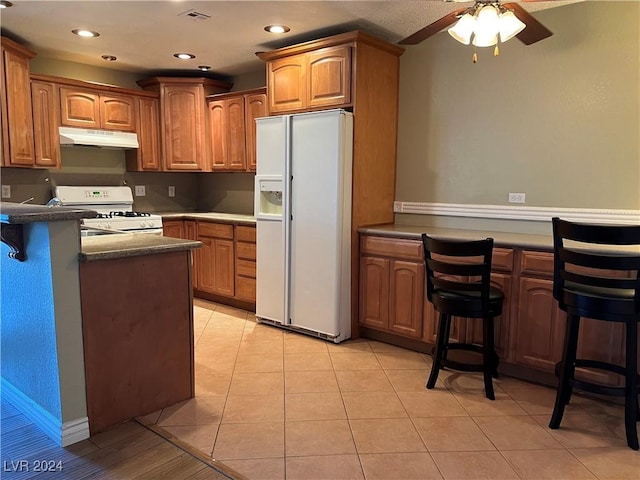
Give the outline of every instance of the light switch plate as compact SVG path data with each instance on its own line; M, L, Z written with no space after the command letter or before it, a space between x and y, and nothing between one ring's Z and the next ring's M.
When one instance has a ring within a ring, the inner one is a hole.
M1 190L1 198L6 199L11 198L11 185L2 185Z
M168 186L168 196L171 197L175 197L175 186Z
M145 196L146 194L146 190L144 185L136 185L135 188L135 196L140 197Z

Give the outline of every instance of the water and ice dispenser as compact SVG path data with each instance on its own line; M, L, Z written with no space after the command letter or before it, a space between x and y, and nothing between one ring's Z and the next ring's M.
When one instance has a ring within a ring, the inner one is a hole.
M257 217L266 218L281 217L283 213L283 182L281 177L266 178L256 176L256 188L260 194L256 196L257 201L255 207Z

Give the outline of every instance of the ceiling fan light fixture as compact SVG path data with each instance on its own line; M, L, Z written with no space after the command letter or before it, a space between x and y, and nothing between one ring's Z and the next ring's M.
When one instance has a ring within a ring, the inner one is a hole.
M469 45L472 33L473 34L476 23L476 18L469 13L464 14L454 26L448 29L448 33L456 40L463 44Z
M500 31L500 39L502 43L506 42L515 36L523 30L527 26L515 16L513 12L507 11L500 15L499 23Z
M13 4L13 3L7 0L0 0L0 8L5 9L3 8L8 8L14 5Z
M480 35L476 34L473 39L472 44L477 47L490 47L496 45L498 41L498 35L494 34Z

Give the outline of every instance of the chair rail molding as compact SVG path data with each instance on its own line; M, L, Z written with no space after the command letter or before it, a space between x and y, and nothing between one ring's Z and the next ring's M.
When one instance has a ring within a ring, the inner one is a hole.
M394 213L442 216L464 217L494 219L520 220L550 222L553 217L557 217L576 222L598 222L628 224L640 224L640 210L595 209L549 207L535 207L491 205L460 204L394 201Z

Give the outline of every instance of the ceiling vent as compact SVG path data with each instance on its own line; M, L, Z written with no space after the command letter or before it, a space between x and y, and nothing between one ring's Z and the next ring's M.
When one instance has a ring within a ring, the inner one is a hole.
M197 11L194 9L190 9L180 14L177 16L182 16L193 19L194 20L206 20L211 18L211 16Z

